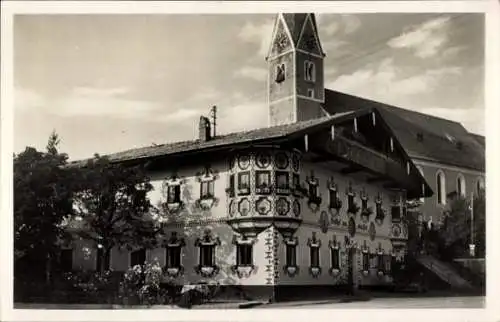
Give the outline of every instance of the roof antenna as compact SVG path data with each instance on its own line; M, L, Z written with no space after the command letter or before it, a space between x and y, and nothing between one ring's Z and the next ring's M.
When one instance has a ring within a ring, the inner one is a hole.
M211 109L210 114L211 119L212 117L213 133L213 137L217 136L216 135L216 124L217 116L217 107L214 105Z

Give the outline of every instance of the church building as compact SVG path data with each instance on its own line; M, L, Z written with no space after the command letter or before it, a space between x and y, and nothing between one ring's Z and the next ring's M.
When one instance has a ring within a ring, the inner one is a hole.
M404 222L407 200L422 199L424 216L438 218L438 205L453 188L463 194L484 187L484 140L467 132L460 124L330 90L324 87L324 54L314 14L277 14L268 56L268 95L269 125L250 131L215 136L211 120L203 115L199 120L199 137L195 140L151 146L108 155L112 162L148 162L148 170L154 189L150 195L151 203L157 206L157 217L163 220L167 239L157 249L112 250L108 266L115 271L125 271L134 265L156 260L164 267L164 278L183 284L214 280L222 285L235 285L255 298L281 300L291 295L359 287L390 285L392 264L403 259L408 232ZM72 256L73 269L93 270L101 259L97 247L86 241L75 241ZM91 249L85 255L81 248Z

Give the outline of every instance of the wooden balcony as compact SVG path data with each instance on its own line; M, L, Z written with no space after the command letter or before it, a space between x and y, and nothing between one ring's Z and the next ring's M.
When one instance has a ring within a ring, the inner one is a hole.
M359 143L336 134L333 140L326 134L320 134L318 138L311 139L311 151L317 151L323 154L326 152L332 159L350 164L354 167L358 167L384 179L383 181L389 181L394 183L396 187L400 187L406 189L419 189L419 184L413 181L406 171L406 166L382 153L369 148Z

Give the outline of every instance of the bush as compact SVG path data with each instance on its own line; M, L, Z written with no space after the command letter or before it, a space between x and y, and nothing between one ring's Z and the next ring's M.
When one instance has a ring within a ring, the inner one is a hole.
M157 261L150 263L147 262L143 265L137 265L129 269L124 275L123 279L120 284L119 297L124 305L134 305L139 304L152 305L165 304L171 301L175 294L176 293L169 292L175 284L173 283L162 283L163 272L161 267Z

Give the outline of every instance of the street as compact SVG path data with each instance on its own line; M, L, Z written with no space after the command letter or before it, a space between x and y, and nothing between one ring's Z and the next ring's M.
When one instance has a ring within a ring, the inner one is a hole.
M483 308L485 304L485 296L465 296L463 297L430 297L424 298L420 297L410 298L374 298L368 301L364 301L344 303L313 304L296 306L280 305L271 305L266 308L273 309L293 308L302 309L335 309L372 308L380 309L389 308L396 308L400 309L415 308Z

